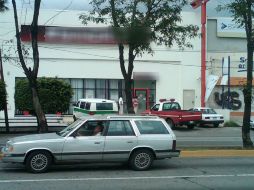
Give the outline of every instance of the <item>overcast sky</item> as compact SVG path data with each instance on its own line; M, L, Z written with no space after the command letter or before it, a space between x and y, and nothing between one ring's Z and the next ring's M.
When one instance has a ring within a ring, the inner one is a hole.
M41 3L41 8L48 9L57 9L64 10L62 9L73 10L89 10L90 4L89 6L89 1L91 0L42 0ZM216 8L218 4L222 4L231 0L210 0L207 5L207 14L209 17L220 16L231 16L227 13L223 12L218 13L215 9ZM16 0L17 3L19 8L29 7L33 4L34 0ZM190 6L187 6L183 9L186 11L200 11L200 8L193 10L192 9ZM12 2L9 0L9 4Z

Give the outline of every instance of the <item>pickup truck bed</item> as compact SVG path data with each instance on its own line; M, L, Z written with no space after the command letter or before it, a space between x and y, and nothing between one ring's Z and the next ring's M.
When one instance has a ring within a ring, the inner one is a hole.
M195 124L202 120L202 113L200 112L185 110L181 110L180 106L177 102L173 102L169 101L171 102L163 102L155 105L149 110L144 111L142 114L143 115L159 116L160 117L165 119L169 125L173 128L177 126L178 125L187 125L187 127L191 129L194 128Z

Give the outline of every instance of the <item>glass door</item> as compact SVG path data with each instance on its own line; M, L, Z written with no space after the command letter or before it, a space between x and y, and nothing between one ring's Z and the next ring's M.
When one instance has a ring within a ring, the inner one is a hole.
M138 102L138 108L137 113L140 113L144 111L149 108L149 102L150 90L147 88L134 88L134 96L137 96Z

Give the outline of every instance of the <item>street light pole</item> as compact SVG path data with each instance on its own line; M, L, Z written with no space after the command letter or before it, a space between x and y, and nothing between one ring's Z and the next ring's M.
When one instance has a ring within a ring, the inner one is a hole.
M206 5L209 0L195 0L191 2L192 9L193 8L195 9L201 6L201 44L201 106L204 107L205 107L205 102L206 84Z

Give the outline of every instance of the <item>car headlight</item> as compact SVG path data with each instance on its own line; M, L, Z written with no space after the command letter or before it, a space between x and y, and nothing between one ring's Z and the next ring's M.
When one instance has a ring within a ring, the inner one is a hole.
M6 152L12 152L14 149L12 144L8 143L7 142L5 149Z

